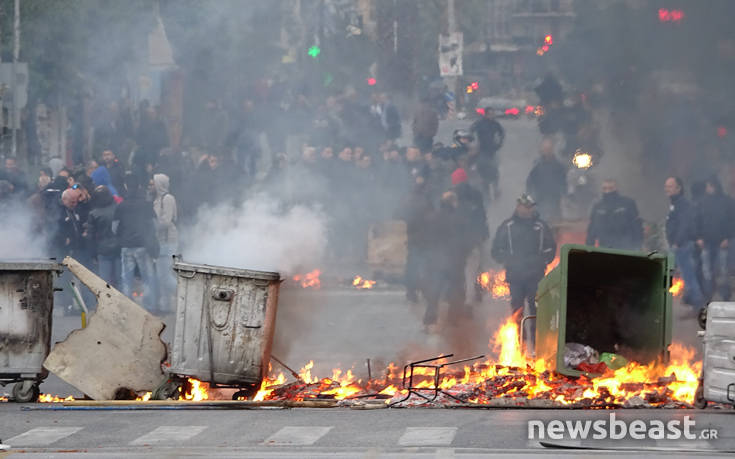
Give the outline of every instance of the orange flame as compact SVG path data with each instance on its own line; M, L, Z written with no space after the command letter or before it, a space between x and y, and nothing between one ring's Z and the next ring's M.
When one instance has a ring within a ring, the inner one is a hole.
M209 384L192 378L188 378L188 382L190 387L183 395L183 400L198 401L209 400L208 388L209 390Z
M510 295L510 291L508 283L506 281L506 271L495 271L491 270L481 273L477 278L478 284L485 290L490 292L495 299L508 298Z
M684 280L678 277L675 277L672 282L672 284L669 290L670 293L675 297L680 297L683 293L683 292L685 285Z
M356 275L353 280L352 285L359 289L372 289L376 283L376 281L364 279L360 276Z
M61 398L61 397L49 394L40 394L38 400L39 402L44 403L55 403L67 401L72 401L76 399L72 396L69 396L65 398Z
M558 266L560 262L560 260L559 256L556 256L552 261L552 262L548 264L545 270L545 275L549 274L552 270Z
M321 285L319 277L321 273L320 269L316 269L312 271L305 274L298 274L293 276L292 281L299 282L302 288L310 288L319 289Z

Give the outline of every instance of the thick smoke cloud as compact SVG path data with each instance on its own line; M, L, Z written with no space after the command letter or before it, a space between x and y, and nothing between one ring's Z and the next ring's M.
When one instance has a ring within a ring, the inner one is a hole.
M297 206L284 210L281 203L262 195L257 195L237 207L227 203L201 209L197 217L197 222L188 234L182 252L186 261L242 268L281 272L286 275L293 273L302 266L318 266L327 244L326 219L321 213L303 206Z
M28 207L20 204L11 204L0 211L0 258L4 260L41 258L48 257L46 240L37 230L33 223L39 219Z

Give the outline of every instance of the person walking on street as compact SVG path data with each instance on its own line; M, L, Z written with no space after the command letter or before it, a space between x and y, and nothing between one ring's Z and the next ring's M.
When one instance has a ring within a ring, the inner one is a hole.
M521 315L536 315L535 297L539 281L543 278L547 265L554 260L556 252L556 242L548 224L540 218L535 208L535 202L531 196L525 193L518 198L516 209L512 217L504 221L497 229L492 245L491 254L494 260L504 265L511 295L511 308L514 318L520 325ZM528 349L533 349L533 339L536 327L532 325L529 335Z
M602 199L593 206L587 232L586 245L593 246L597 243L599 247L630 250L640 250L643 242L643 231L642 224L635 201L618 193L617 181L607 178L602 185Z
M113 228L115 228L121 250L121 279L123 294L132 298L135 270L137 266L140 273L144 287L143 304L150 311L154 310L155 284L153 260L159 256L160 249L156 235L155 221L156 217L152 204L145 199L145 192L137 175L128 173L125 180L126 198L116 209L113 220Z
M498 184L499 174L499 162L497 157L497 153L502 146L505 138L505 132L501 124L495 119L495 115L493 109L489 107L485 107L482 116L471 125L470 130L478 140L478 155L477 164L478 170L488 185L488 190L482 192L488 194L494 200L500 196L500 192Z
M156 196L153 202L153 208L156 215L156 222L157 234L160 250L159 256L156 262L159 307L160 311L173 311L172 301L175 288L175 279L172 268L173 258L178 248L178 235L176 226L177 216L177 205L175 197L169 193L169 177L163 174L154 174L153 179Z
M729 301L731 294L728 276L728 263L729 241L735 234L735 201L723 193L721 184L717 178L713 177L705 181L705 192L699 204L696 221L697 235L697 244L701 252L702 276L704 281L703 290L708 301L712 299L715 293L719 293L723 301Z
M468 225L464 215L459 209L458 197L454 191L447 191L442 196L439 210L429 217L426 227L427 235L427 257L423 266L421 278L421 292L427 302L427 307L423 322L426 330L430 332L435 331L438 318L439 301L444 296L449 304L449 317L456 321L469 316L469 312L465 304L465 285L464 274L467 256L469 249L467 241L467 231Z
M526 187L529 194L536 197L538 211L541 217L548 222L559 222L562 216L561 205L562 198L567 190L566 177L567 171L565 167L557 158L554 151L554 141L548 136L542 141L540 151L541 156L537 161L528 176L526 183Z
M696 211L694 207L684 195L684 187L682 179L678 177L670 177L665 180L664 189L670 201L669 211L666 221L666 236L670 249L674 252L676 265L684 282L684 302L698 308L703 307L705 302L696 271L694 243L696 236Z
M489 232L486 213L482 193L471 186L468 182L467 174L464 169L458 168L451 175L452 185L457 195L459 203L459 210L463 215L469 226L466 234L469 251L465 268L465 292L466 298L472 298L477 302L481 301L482 290L476 279L482 271L482 258L483 248L489 237Z
M97 272L101 278L115 288L119 286L120 260L120 249L117 238L113 230L113 221L117 205L111 192L106 186L100 185L95 188L92 195L92 201L93 209L89 212L87 236L95 250L97 265Z
M432 151L433 141L438 131L439 123L439 116L437 112L431 105L429 99L424 99L415 113L412 126L414 145L420 149L421 153L426 153Z

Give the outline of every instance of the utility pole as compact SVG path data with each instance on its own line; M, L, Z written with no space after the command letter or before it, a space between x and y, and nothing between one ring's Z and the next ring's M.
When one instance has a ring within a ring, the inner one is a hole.
M457 31L455 11L455 0L447 0L447 32L450 37ZM455 104L457 105L456 109L459 110L459 99L460 95L457 88L458 82L458 77L454 76L447 76L445 79L445 83L450 90L455 93Z
M12 142L11 153L14 158L17 154L17 129L16 121L19 126L20 118L16 113L17 111L17 79L16 75L20 49L20 0L14 0L14 23L13 28L14 36L13 51L12 72L11 81L12 99L11 122Z

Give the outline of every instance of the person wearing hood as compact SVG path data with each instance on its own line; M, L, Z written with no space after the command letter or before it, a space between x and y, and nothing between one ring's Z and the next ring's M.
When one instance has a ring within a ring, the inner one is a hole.
M105 186L112 196L115 202L115 203L119 204L123 200L119 195L118 191L112 182L110 174L106 166L98 166L90 175L91 179L97 187L101 186Z
M684 187L682 179L678 177L670 177L665 180L664 189L670 200L669 212L666 221L666 235L668 244L675 257L676 265L684 282L684 302L700 309L705 303L705 299L701 289L696 270L694 243L697 234L696 209L684 194Z
M703 289L707 299L711 300L716 291L720 294L722 301L729 301L731 294L728 277L728 261L729 241L735 234L735 201L723 193L721 184L715 176L705 181L705 191L699 203L696 221L697 244L701 251L702 275L704 282Z
M108 187L104 185L98 185L92 193L92 202L93 208L89 215L88 222L87 237L95 251L99 276L112 286L117 288L120 268L120 249L117 238L113 231L113 221L117 205Z
M606 179L602 185L602 199L593 206L587 232L586 245L593 246L597 243L599 247L630 250L640 250L643 242L643 231L642 224L635 201L618 193L617 182L611 179Z
M156 228L160 249L160 253L156 263L159 292L159 307L161 311L169 311L173 309L172 304L173 294L175 287L175 281L172 268L173 257L178 249L178 235L176 225L178 213L176 199L169 191L169 177L164 174L154 174L153 180L156 196L153 202L153 208L156 215Z

